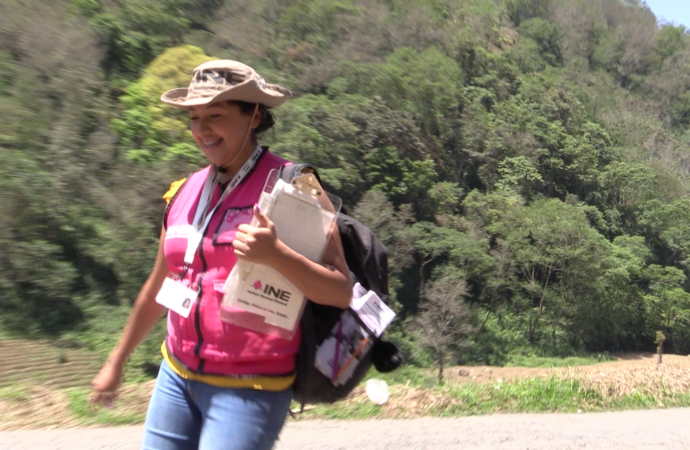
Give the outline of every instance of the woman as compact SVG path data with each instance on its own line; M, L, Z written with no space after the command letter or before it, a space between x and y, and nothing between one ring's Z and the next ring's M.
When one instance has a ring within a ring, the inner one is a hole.
M311 300L317 303L347 308L351 297L351 285L338 234L333 232L321 265L310 261L290 249L278 239L272 222L255 207L269 172L288 163L257 145L256 134L273 126L274 119L268 109L279 106L292 96L286 88L266 83L252 68L235 61L215 60L195 68L189 88L169 90L160 98L165 103L188 110L194 139L211 165L193 174L180 187L174 183L165 215L156 262L136 301L122 336L107 362L93 382L92 400L102 403L111 402L121 379L126 360L168 308L168 335L162 347L164 357L147 413L143 443L145 449L199 449L260 450L272 448L284 423L289 407L300 333L291 340L276 338L223 322L218 317L223 285L238 258L270 266L287 278ZM253 215L258 221L258 227L248 225ZM191 304L182 304L191 296Z

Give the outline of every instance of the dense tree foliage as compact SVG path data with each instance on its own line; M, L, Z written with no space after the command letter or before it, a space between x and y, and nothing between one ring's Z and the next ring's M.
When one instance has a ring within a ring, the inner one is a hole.
M186 85L192 67L212 58L238 59L257 68L267 79L290 87L297 97L276 112L279 124L263 138L278 155L318 165L330 191L342 197L351 211L377 231L390 250L394 305L400 317L393 330L415 362L501 362L518 351L561 356L582 351L653 350L657 331L663 331L669 351L690 352L690 200L690 38L684 27L658 23L650 10L637 0L58 0L9 0L0 4L0 316L3 334L38 336L74 335L95 342L112 340L153 261L167 185L205 163L191 139L185 114L158 102L163 90ZM448 330L435 339L427 329L440 316ZM160 332L145 351L153 358Z

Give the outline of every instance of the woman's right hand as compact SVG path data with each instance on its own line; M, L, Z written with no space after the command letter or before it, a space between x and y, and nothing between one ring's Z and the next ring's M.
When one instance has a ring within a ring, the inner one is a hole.
M122 365L108 361L103 367L91 383L92 387L92 391L90 399L93 404L110 407L115 400L117 395L116 391L121 381L123 373L123 369Z

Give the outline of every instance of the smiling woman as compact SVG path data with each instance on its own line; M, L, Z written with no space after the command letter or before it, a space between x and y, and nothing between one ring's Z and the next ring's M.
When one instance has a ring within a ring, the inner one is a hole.
M183 183L175 182L165 197L169 202L165 213L156 263L136 302L125 330L109 361L93 381L93 400L100 402L112 401L126 360L168 307L168 335L162 347L164 359L150 403L145 429L144 449L197 449L266 450L272 447L284 423L291 399L291 386L295 378L295 357L302 337L299 331L290 340L267 335L224 322L218 311L225 281L238 259L270 266L290 281L313 302L344 308L348 306L351 295L350 279L338 232L332 234L321 264L309 260L286 246L277 236L274 224L255 207L270 171L291 164L258 145L257 135L275 124L269 109L283 104L292 95L286 88L269 84L251 68L236 61L209 61L194 70L189 88L174 89L163 94L161 101L189 111L191 132L198 146L211 165L189 176ZM221 229L224 239L213 239Z
M242 161L242 153L256 148L258 134L271 128L275 122L273 115L265 106L246 102L234 101L221 101L202 106L193 106L189 108L192 135L200 148L210 162L227 170L229 176L233 176L242 165L237 163ZM247 146L248 141L251 145Z
M189 113L192 133L197 144L211 163L230 171L230 176L239 171L237 167L232 165L239 160L243 152L253 150L252 146L245 146L253 128L257 128L260 118L255 114L244 115L237 104L226 101L213 103L205 106L193 106L189 108ZM258 103L253 110L258 113Z

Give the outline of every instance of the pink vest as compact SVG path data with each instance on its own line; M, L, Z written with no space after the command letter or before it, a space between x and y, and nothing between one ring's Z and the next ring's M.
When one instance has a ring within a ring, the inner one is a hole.
M253 206L258 200L270 170L280 168L286 161L264 150L254 169L216 210L185 279L195 290L200 284L201 292L187 319L172 311L168 312L168 350L181 362L193 371L204 374L231 375L287 375L295 370L295 356L299 347L300 332L290 341L256 332L221 321L218 316L219 307L223 297L222 288L236 261L232 244L238 226L251 220ZM168 206L165 217L166 235L164 246L165 255L170 272L182 275L187 242L186 227L192 223L206 177L210 170L210 166L191 175ZM210 205L215 205L222 194L217 186Z

